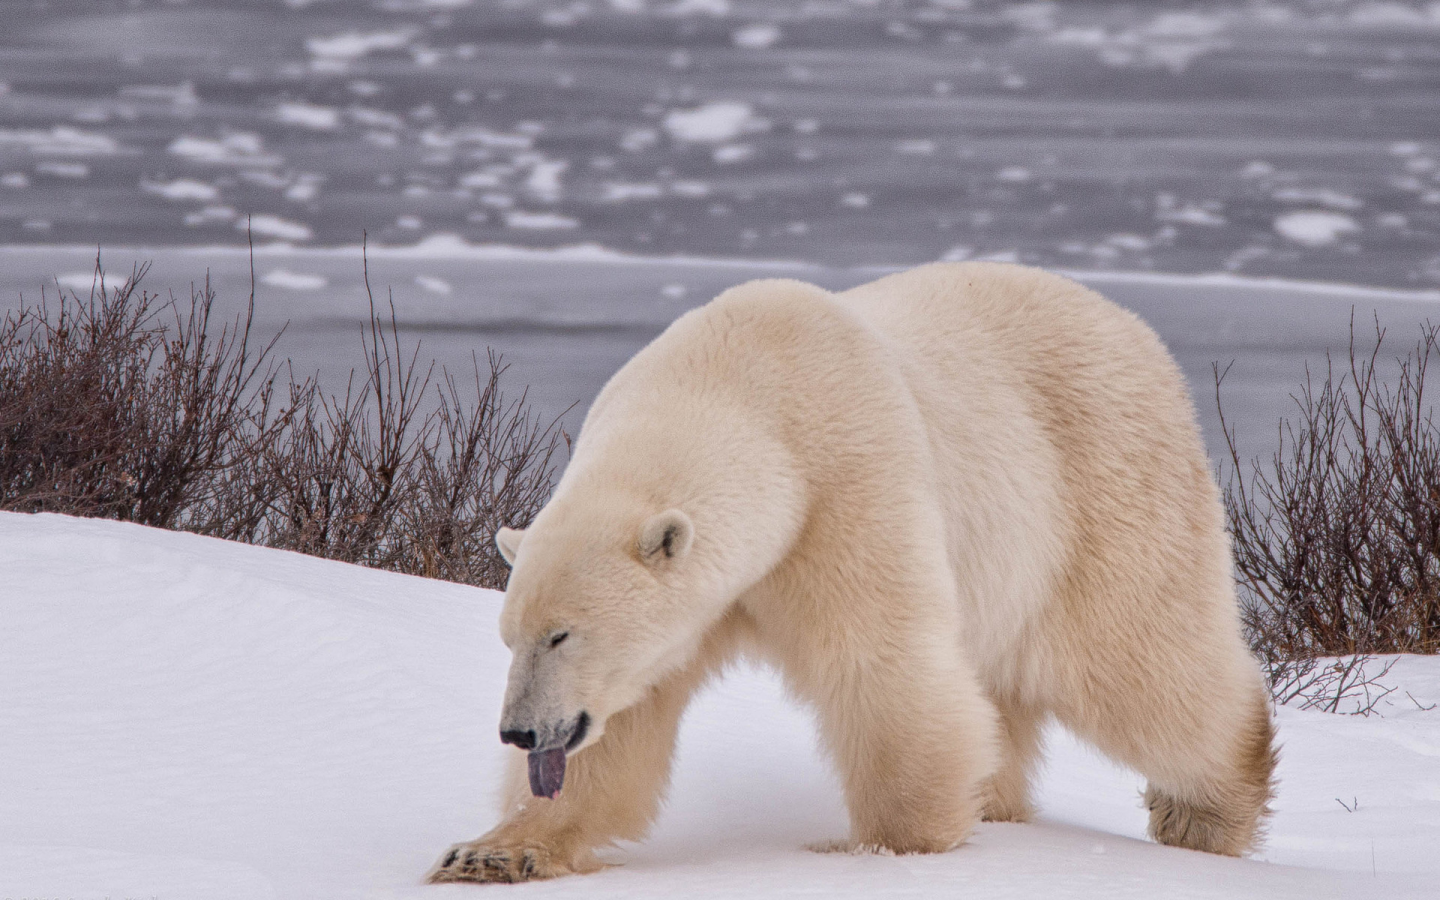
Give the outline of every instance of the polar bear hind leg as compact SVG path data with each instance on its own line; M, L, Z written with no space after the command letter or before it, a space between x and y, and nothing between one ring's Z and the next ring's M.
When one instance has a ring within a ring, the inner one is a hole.
M1144 775L1149 782L1143 798L1150 813L1149 833L1158 843L1238 857L1255 848L1272 798L1276 752L1268 699L1253 664L1243 657L1243 651L1197 656L1193 648L1178 646L1186 639L1173 637L1117 659L1112 649L1107 665L1089 665L1084 688L1055 711L1061 723L1110 757Z
M983 820L994 822L1027 822L1033 817L1034 807L1030 799L1031 781L1036 763L1041 753L1043 717L1039 712L1016 703L998 700L994 703L999 713L999 767L987 783L984 795Z

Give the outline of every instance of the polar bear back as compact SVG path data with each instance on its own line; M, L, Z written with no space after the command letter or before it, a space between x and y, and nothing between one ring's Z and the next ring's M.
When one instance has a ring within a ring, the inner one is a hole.
M1046 690L1039 682L1058 678L1057 661L1014 652L1017 641L1042 631L1051 657L1107 643L1134 646L1138 625L1196 635L1197 646L1235 646L1236 615L1222 512L1184 378L1156 334L1137 317L1074 281L1035 269L1002 263L935 264L887 277L838 295L836 300L897 350L909 386L930 430L947 520L955 529L950 555L970 623L970 651L994 685L1024 694Z
M1094 660L1093 646L1126 648L1122 668L1147 653L1147 634L1192 634L1196 647L1228 647L1225 666L1250 667L1240 643L1223 517L1183 377L1155 334L1135 316L1070 279L1017 265L944 262L892 275L839 294L787 279L749 282L684 315L617 373L591 407L552 506L604 490L695 509L699 548L716 547L715 570L756 572L747 563L780 537L756 541L753 534L793 535L818 508L883 529L941 531L964 651L992 689L1021 696L1085 697L1082 681L1094 674L1065 660Z

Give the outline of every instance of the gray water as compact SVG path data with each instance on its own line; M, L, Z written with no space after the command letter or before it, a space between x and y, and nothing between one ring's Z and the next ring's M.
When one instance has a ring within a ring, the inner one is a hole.
M413 242L440 233L477 243L548 247L588 242L632 253L803 260L845 266L987 256L1072 269L1239 273L1394 286L1440 285L1440 4L1427 0L1003 3L980 0L474 0L0 0L0 245L191 246L243 244L247 220L258 239L312 246Z
M595 394L614 371L678 316L730 286L757 277L795 277L838 291L881 275L874 269L716 261L585 260L556 255L519 259L419 257L409 253L379 253L368 259L371 288L385 315L393 302L405 352L467 377L476 359L484 369L487 347L501 353L509 368L502 383L513 398L523 391L535 414L575 433ZM1229 369L1220 395L1243 462L1274 453L1280 419L1295 416L1293 397L1309 373L1322 379L1328 354L1344 366L1353 315L1361 353L1373 347L1375 320L1389 329L1381 374L1395 371L1390 362L1413 346L1421 321L1440 321L1440 296L1320 285L1090 273L1080 279L1145 319L1168 345L1186 375L1212 461L1225 462L1230 454L1221 427L1215 381L1216 369ZM284 330L276 350L303 377L317 372L330 390L341 391L351 370L361 364L361 334L369 310L360 253L261 251L255 258L256 285L255 332L263 338ZM144 258L154 262L142 285L174 288L183 300L208 270L220 320L239 314L249 296L251 263L244 251L153 249ZM0 248L0 295L38 299L41 293L14 272L58 271L86 297L94 256L82 250ZM325 288L289 291L264 284L267 274L323 280ZM112 285L131 272L134 254L111 254L105 259Z

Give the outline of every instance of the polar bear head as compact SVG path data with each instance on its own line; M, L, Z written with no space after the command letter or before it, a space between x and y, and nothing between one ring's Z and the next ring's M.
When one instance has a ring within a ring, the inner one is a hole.
M505 528L497 533L496 544L513 569L500 622L500 635L513 654L501 722L502 740L528 750L564 749L572 753L599 738L610 715L638 701L646 689L687 658L703 630L695 624L713 619L713 607L723 602L693 563L696 526L684 509L670 508L646 514L636 509L617 516L617 503L601 503L607 523L553 504L528 532Z
M646 697L650 689L695 658L706 636L734 604L789 552L803 516L800 484L783 444L756 418L722 404L696 401L683 406L687 413L656 418L610 405L588 418L571 463L552 497L527 530L500 529L495 541L512 568L500 622L500 635L513 654L500 726L502 740L531 751L532 787L539 796L553 795L563 777L564 753L578 751L602 736L607 719ZM559 772L536 781L537 764L545 771L554 763ZM550 763L537 763L536 754L547 752Z

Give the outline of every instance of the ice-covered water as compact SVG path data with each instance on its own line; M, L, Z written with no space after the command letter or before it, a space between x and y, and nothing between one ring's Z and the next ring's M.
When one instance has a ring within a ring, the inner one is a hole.
M0 244L205 245L243 243L247 220L258 240L321 246L358 243L361 233L396 244L450 232L474 242L544 247L588 242L630 252L802 259L831 264L903 264L932 259L992 256L1067 268L1243 273L1400 286L1440 285L1440 4L1431 0L1283 0L1191 3L1004 3L972 0L250 0L0 0Z

